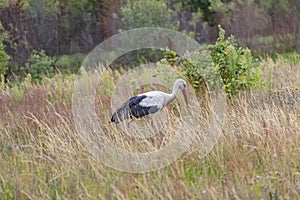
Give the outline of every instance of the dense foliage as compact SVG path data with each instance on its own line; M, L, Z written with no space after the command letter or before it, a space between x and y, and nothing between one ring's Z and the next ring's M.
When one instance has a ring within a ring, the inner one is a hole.
M212 45L209 45L210 53L212 59L215 65L216 70L219 72L224 84L224 88L226 92L229 96L233 96L237 94L239 90L244 90L259 86L262 84L262 74L261 70L258 66L253 57L250 49L242 47L238 45L236 40L233 35L225 39L225 31L220 26L220 32L216 44Z
M182 67L182 71L189 80L193 84L194 88L198 90L206 86L214 87L217 84L223 84L223 88L230 98L237 95L239 91L249 89L253 87L257 87L262 85L262 72L257 63L253 57L250 49L239 46L236 40L232 35L225 39L225 30L219 26L219 36L215 44L207 45L204 50L192 56L197 57L195 61L191 61L181 56L177 55L175 51L167 50L165 53L166 60L173 65L177 65Z
M1 81L1 77L5 74L6 74L8 61L9 61L9 54L8 56L4 49L5 47L3 43L3 42L7 37L7 32L3 31L3 28L1 22L0 24L0 29L1 33L0 38L0 79Z
M24 71L24 74L30 74L33 80L40 81L42 80L43 75L44 75L53 71L54 61L54 59L46 55L44 51L36 52L38 51L33 51L33 52L29 59L28 63L26 63L26 67L21 69L25 70Z
M141 27L152 27L154 26L175 29L177 29L177 24L175 19L176 13L168 7L165 1L149 0L134 0L136 1L131 1L122 7L121 9L123 16L122 21L125 28L129 29Z
M124 1L108 0L91 1L87 0L80 1L76 0L13 0L0 2L0 20L3 25L3 32L7 32L7 37L1 39L5 45L1 47L10 58L8 64L2 62L1 71L9 79L13 79L17 76L24 76L24 69L29 62L34 51L44 51L45 55L69 63L54 62L60 72L60 67L70 66L72 69L66 69L67 72L75 72L79 66L73 66L67 57L73 58L73 55L84 55L106 38L123 30L146 26L157 26L169 28L185 33L202 43L210 44L215 42L218 35L217 25L221 24L229 34L233 34L243 47L247 46L256 55L272 54L276 52L287 52L300 51L300 4L298 0L270 0L266 1L258 0L148 0L128 0ZM65 58L60 59L61 55Z

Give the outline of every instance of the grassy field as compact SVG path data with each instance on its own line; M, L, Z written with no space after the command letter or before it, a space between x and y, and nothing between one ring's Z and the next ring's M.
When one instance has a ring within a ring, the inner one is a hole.
M192 144L189 151L179 159L167 167L151 173L137 174L121 172L105 166L91 156L82 143L75 130L72 114L72 97L74 76L65 77L60 75L50 79L45 79L41 85L32 85L28 77L20 86L8 89L1 85L0 97L0 199L300 199L300 63L290 64L283 59L279 59L275 62L270 59L263 60L265 74L266 88L259 89L241 94L238 98L229 101L226 114L226 121L221 136L211 152L204 158L198 158L197 147L201 141L201 136L205 131L205 125L207 121L205 108L201 111L203 127L199 132L199 139ZM116 126L107 123L101 125L110 131L110 137L116 144L121 145L141 147L140 141L134 141L121 134ZM110 105L109 89L99 86L99 113L110 113L109 109L104 110ZM110 84L114 81L112 76L107 76L103 84ZM157 143L145 142L142 151ZM159 138L167 141L172 132L170 129L170 135L164 135ZM107 88L113 88L112 84Z

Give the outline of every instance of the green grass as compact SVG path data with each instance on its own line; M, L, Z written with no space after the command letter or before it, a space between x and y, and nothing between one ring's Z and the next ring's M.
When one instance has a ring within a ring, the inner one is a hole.
M300 61L300 54L296 52L291 52L287 53L277 54L276 53L275 60L283 60L287 63L293 65L295 65L299 63Z
M134 174L122 172L112 169L95 160L84 147L75 130L72 116L71 101L74 76L66 76L58 75L52 78L43 80L40 85L22 84L17 89L0 88L0 199L298 199L300 194L300 99L293 104L282 102L281 96L290 96L290 89L299 96L300 79L299 64L287 64L282 58L274 62L271 58L263 61L265 65L265 81L270 82L268 89L258 89L250 93L246 92L231 101L227 110L227 120L217 144L206 157L199 159L197 147L201 144L201 139L193 142L189 152L167 167L157 171L141 174ZM97 112L100 118L110 114L110 91L114 86L113 72L109 71L105 76L104 81L99 83L97 101ZM126 147L134 146L147 149L146 145L140 145L139 141L125 140L123 135L119 138L115 137L115 142ZM103 120L101 125L107 128L112 136L120 134L117 128ZM205 133L208 118L203 117L203 125L199 133L199 137ZM23 95L20 99L15 97L15 93ZM204 108L201 115L206 116ZM106 84L109 88L105 89Z

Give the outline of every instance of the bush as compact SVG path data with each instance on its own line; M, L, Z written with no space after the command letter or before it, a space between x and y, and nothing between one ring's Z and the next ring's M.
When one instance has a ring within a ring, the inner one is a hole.
M173 29L177 30L178 26L178 22L174 20L177 14L169 8L165 0L161 1L153 0L136 0L134 1L127 1L126 5L122 6L121 11L123 16L122 21L123 24L126 29L129 29L141 27L161 27Z
M241 47L232 35L225 40L225 30L219 26L219 36L216 43L212 45L207 45L205 49L197 55L198 59L197 63L192 63L176 54L176 52L168 50L165 53L165 57L170 64L182 66L182 70L185 75L193 85L196 91L205 86L206 80L214 82L217 73L221 76L224 85L223 88L230 98L238 94L239 91L244 90L263 85L262 76L262 71L258 66L258 62L253 57L250 49ZM213 64L212 67L207 67L212 60ZM208 84L212 86L213 82ZM205 73L205 80L203 76Z
M30 58L28 63L26 63L26 68L23 69L25 74L31 74L32 80L35 81L41 81L43 76L44 75L53 72L54 68L53 69L54 63L54 59L46 55L44 51L43 50L41 51L33 51Z
M249 89L253 87L257 87L262 85L262 72L258 65L258 61L256 61L253 57L250 49L239 46L233 35L225 39L225 30L219 26L219 36L215 45L209 45L210 53L211 56L216 68L220 74L223 80L224 84L224 88L226 92L230 97L235 95L241 90L245 90Z
M7 69L7 65L10 58L8 54L7 55L4 49L6 47L4 46L3 41L8 38L7 32L4 31L1 22L0 24L0 33L1 31L0 38L0 79L1 81L1 77L6 73Z

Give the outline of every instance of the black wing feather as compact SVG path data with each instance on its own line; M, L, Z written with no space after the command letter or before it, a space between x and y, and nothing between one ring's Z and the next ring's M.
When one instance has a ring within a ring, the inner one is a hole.
M127 119L132 119L133 117L138 118L157 112L159 110L156 106L152 106L146 107L139 105L140 102L148 96L144 95L138 95L140 96L136 96L132 97L118 108L111 118L111 122L115 122L117 123Z

